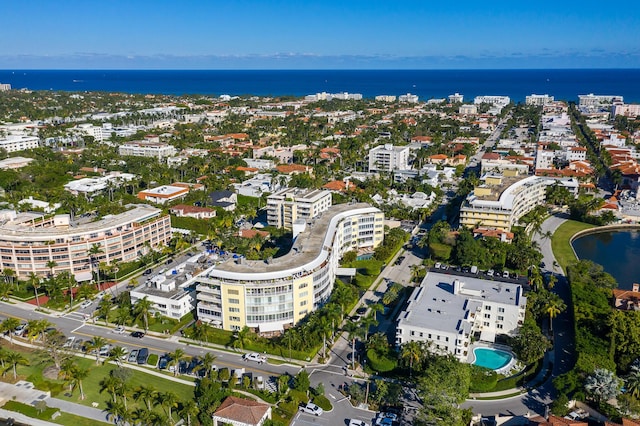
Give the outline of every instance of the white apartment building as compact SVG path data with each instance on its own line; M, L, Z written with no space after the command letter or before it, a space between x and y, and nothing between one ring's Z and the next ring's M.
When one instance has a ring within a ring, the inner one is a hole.
M300 220L306 221L317 217L331 207L332 203L332 196L330 191L313 189L285 188L267 197L267 220L269 225L283 228L293 229L293 224Z
M516 335L524 320L527 300L520 285L511 283L491 281L476 278L428 272L420 286L414 289L406 308L398 317L396 329L396 342L398 346L411 341L431 342L430 349L435 352L452 354L462 362L469 362L471 339L494 343L497 335Z
M369 172L374 172L385 171L389 172L393 170L409 170L410 146L395 146L392 144L385 144L374 147L369 152Z
M75 195L83 195L87 198L91 198L96 195L101 193L110 188L114 189L123 183L130 181L136 178L136 175L128 173L114 172L106 176L98 177L90 177L73 180L64 185L64 189Z
M5 83L0 83L0 91L7 91L11 90L11 84Z
M457 93L448 96L448 99L449 103L453 104L454 103L463 103L464 101L464 95L460 94L456 92Z
M80 133L84 135L93 137L95 141L101 142L109 138L112 130L109 124L108 129L101 126L95 126L89 123L83 123L76 126L75 130Z
M375 100L379 102L395 102L396 100L396 96L394 95L377 95L376 97L375 95Z
M587 149L583 147L579 146L572 147L568 147L565 152L565 157L566 161L570 162L575 161L585 161L587 158Z
M230 259L212 267L194 278L197 294L197 318L227 330L241 330L245 325L261 333L276 333L296 324L309 313L326 303L332 291L341 257L348 251L371 252L384 240L384 214L378 209L362 203L335 205L321 215L312 226L305 226L297 236L291 251L284 256L265 261L251 261L244 259Z
M196 309L196 290L192 278L203 270L202 265L198 261L202 255L196 255L181 264L171 268L165 269L161 269L159 273L138 286L130 292L132 305L145 297L153 304L151 310L153 313L157 312L166 317L179 319Z
M156 158L159 160L169 157L175 156L177 152L176 148L169 144L161 143L138 141L133 141L127 142L119 146L119 154L122 156L128 156L151 157Z
M544 203L546 196L546 187L555 180L536 176L530 176L523 179L517 176L507 177L496 175L485 175L483 184L477 187L470 193L462 204L460 210L460 225L470 228L480 226L510 231L512 226L518 223L519 219L538 205Z
M418 103L419 99L418 95L414 95L410 93L406 93L408 94L401 95L397 98L399 102L410 103Z
M477 106L475 105L468 104L464 104L459 107L459 113L462 114L477 114Z
M281 183L279 179L265 173L266 174L257 174L250 178L240 183L233 184L234 188L238 195L241 195L253 197L260 197L265 193L273 193L282 189Z
M553 162L555 158L555 151L542 149L542 147L538 147L535 158L535 170L544 170L553 168Z
M593 93L585 95L579 95L579 107L595 107L607 104L620 103L624 103L623 96L615 95L595 95Z
M96 257L96 262L132 261L146 253L149 247L154 248L168 243L172 236L170 218L159 209L143 205L137 205L130 210L120 214L106 216L96 221L72 225L69 215L58 215L51 217L30 213L17 214L12 211L4 211L0 227L0 251L2 267L14 270L20 279L25 279L31 271L43 277L51 271L46 262L56 261L54 272L70 271L78 281L90 279L91 266L88 251L96 243L104 251Z
M547 94L542 95L532 94L533 95L526 96L526 105L544 106L546 105L554 102L554 96L551 96Z
M612 116L614 117L618 115L622 115L628 117L632 117L634 118L640 116L640 104L616 104L612 106Z
M16 152L31 149L37 148L40 143L38 136L17 135L11 134L3 138L0 138L0 149L4 149L8 153Z
M482 104L484 103L502 107L508 105L511 101L509 96L483 95L485 96L476 96L474 99L474 104Z

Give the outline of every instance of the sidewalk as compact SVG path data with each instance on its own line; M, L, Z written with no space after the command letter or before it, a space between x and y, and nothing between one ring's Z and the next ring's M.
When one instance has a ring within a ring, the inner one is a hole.
M51 407L57 408L64 412L104 423L110 423L106 412L98 408L88 407L84 405L55 398L50 398L46 400L48 406Z

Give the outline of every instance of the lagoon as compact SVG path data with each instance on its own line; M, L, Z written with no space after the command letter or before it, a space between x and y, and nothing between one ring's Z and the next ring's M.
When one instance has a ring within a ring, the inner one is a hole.
M613 276L618 281L618 288L630 290L634 282L640 282L640 230L634 230L632 231L624 231L602 232L591 234L578 238L573 241L572 245L579 259L585 259L590 260L603 266L604 270Z

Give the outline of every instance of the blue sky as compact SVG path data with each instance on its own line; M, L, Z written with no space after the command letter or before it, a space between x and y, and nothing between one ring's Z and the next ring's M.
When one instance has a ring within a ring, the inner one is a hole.
M640 7L636 1L621 0L616 2L524 0L496 1L368 0L275 0L265 1L173 0L63 0L4 1L0 18L0 69L64 68L69 69L320 69L406 68L429 69L499 68L640 68Z

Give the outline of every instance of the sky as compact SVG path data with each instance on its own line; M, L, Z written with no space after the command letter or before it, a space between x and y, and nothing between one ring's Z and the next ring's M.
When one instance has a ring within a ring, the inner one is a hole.
M498 68L640 68L640 6L636 0L603 1L521 0L498 1L370 0L240 0L63 0L4 0L0 15L0 69L475 69Z

